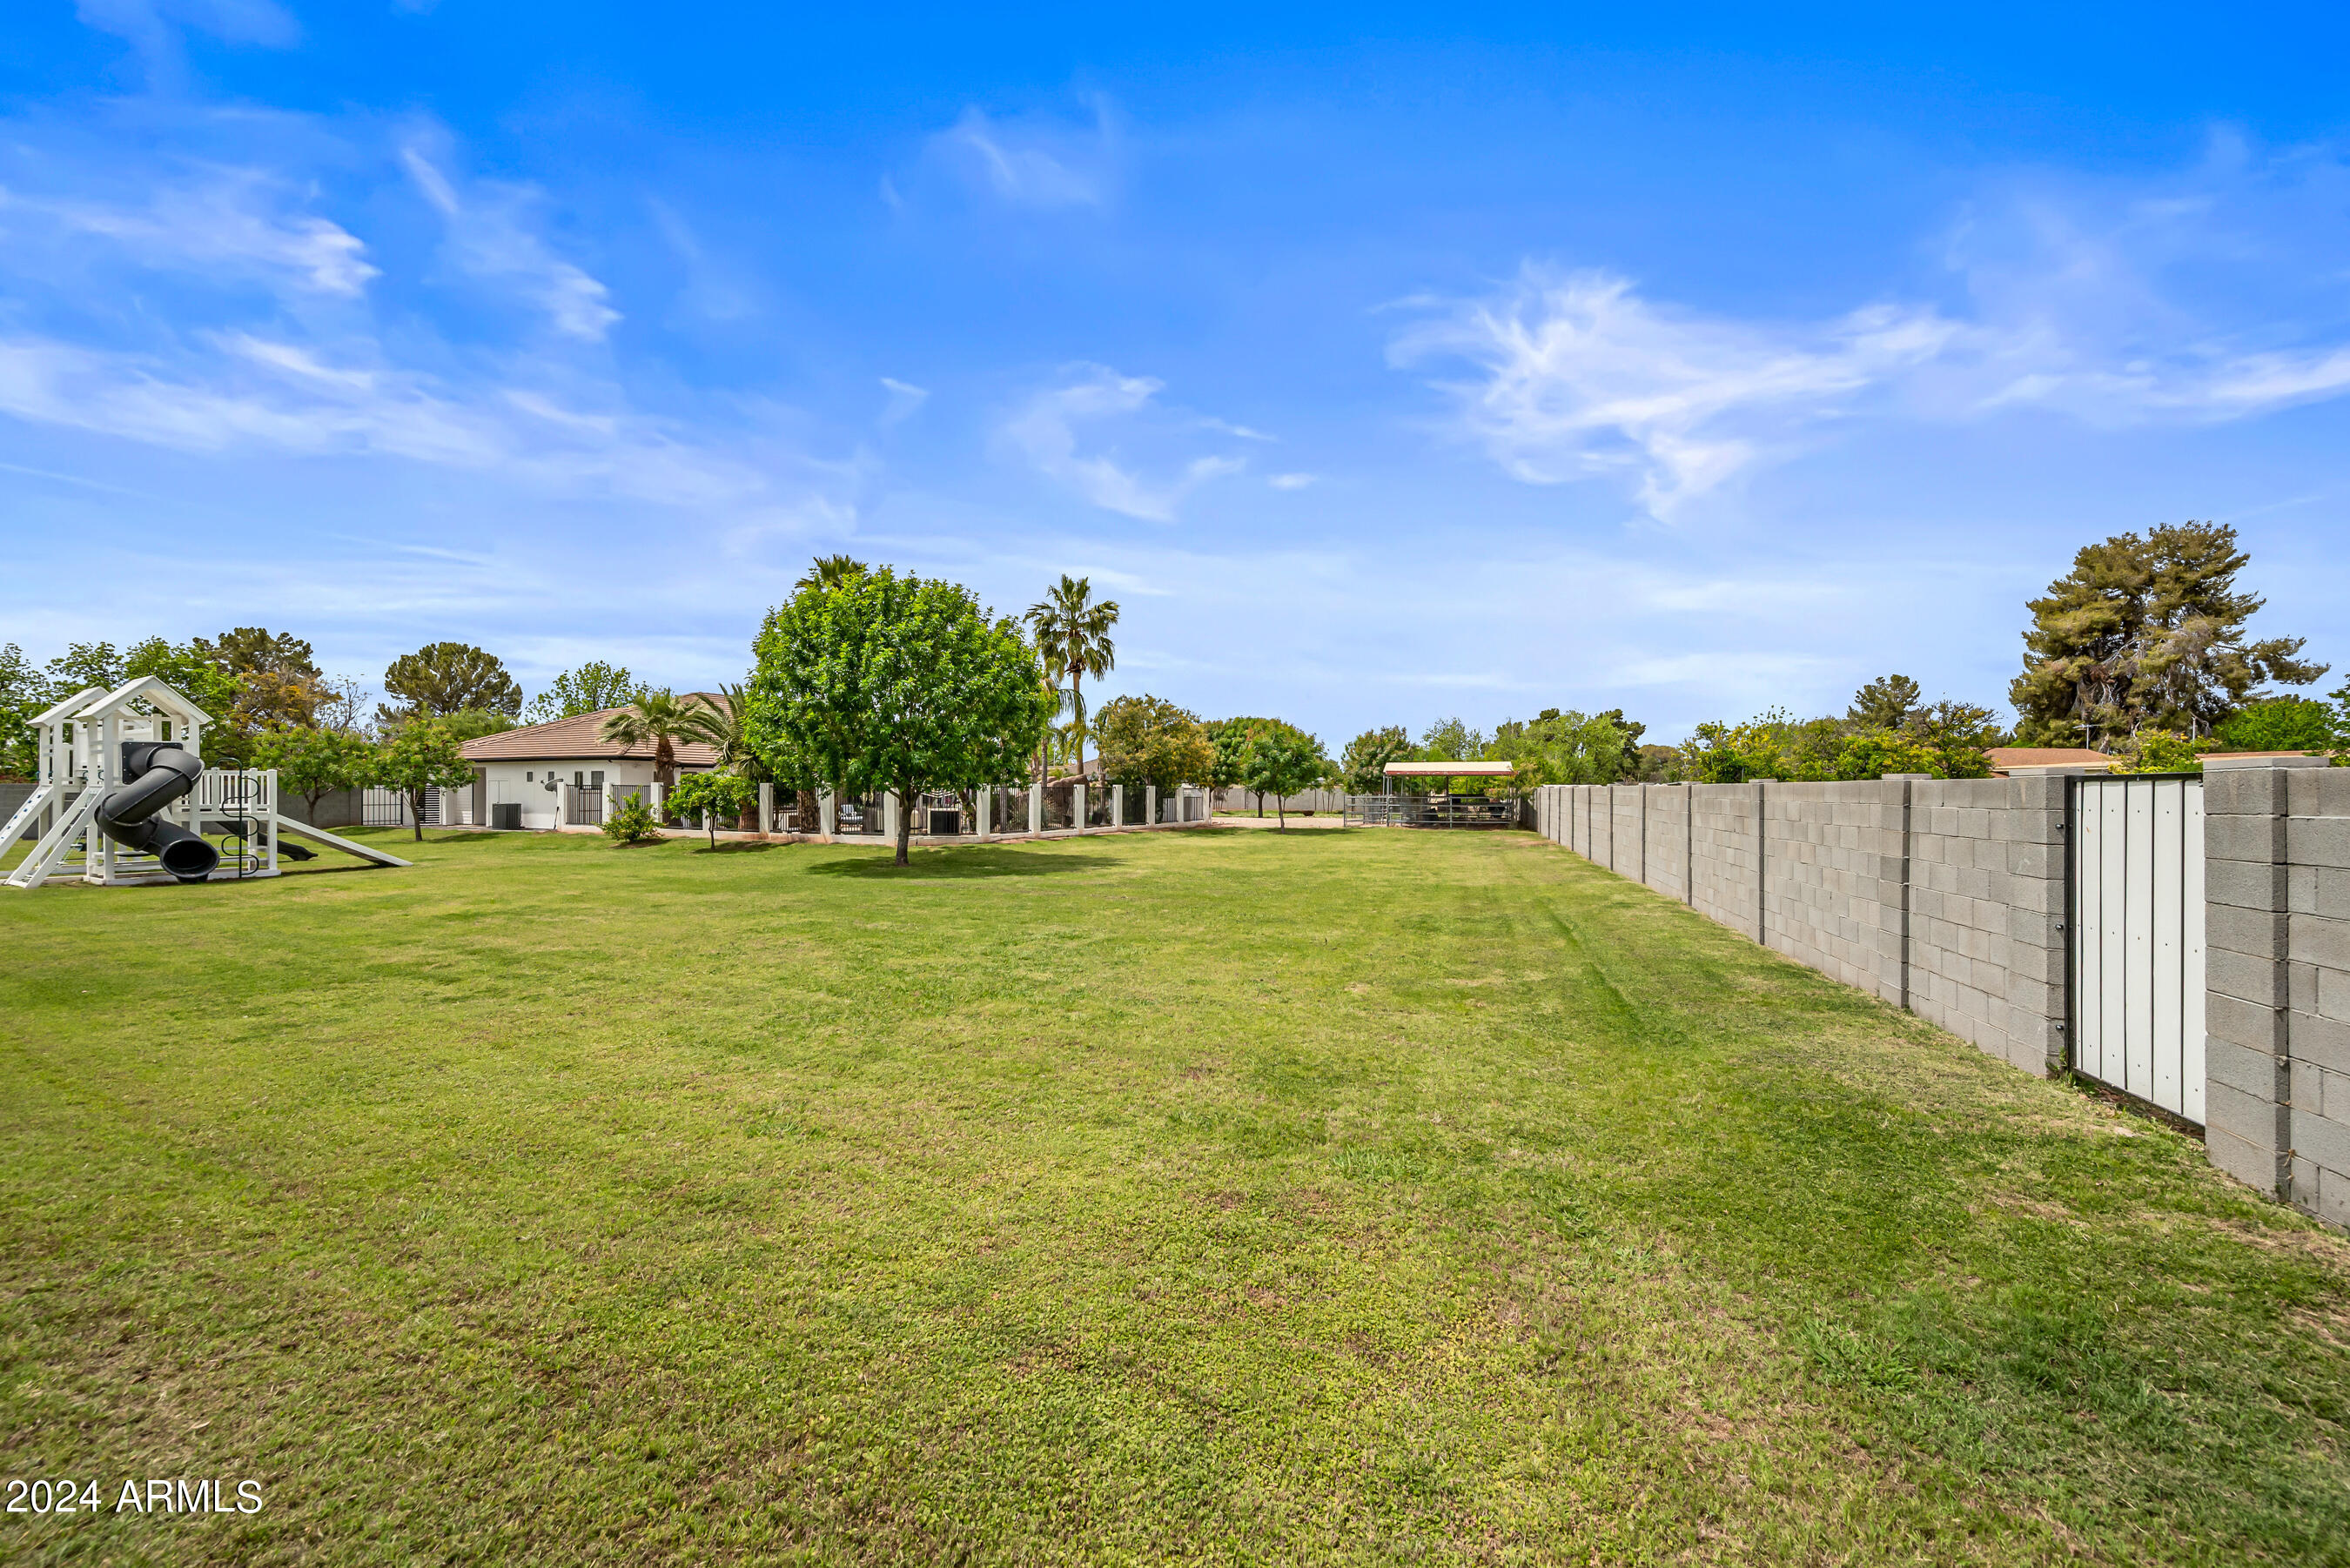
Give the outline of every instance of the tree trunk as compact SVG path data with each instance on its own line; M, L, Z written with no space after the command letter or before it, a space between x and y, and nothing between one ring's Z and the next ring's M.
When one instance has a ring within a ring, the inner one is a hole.
M1285 813L1284 805L1282 797L1276 793L1276 805L1277 830L1285 832Z
M424 805L424 791L418 789L411 792L411 821L414 841L421 843L421 817Z
M910 804L915 797L910 788L902 780L898 790L897 826L894 866L906 867L910 863L909 848L913 811Z
M1085 779L1084 709L1082 699L1082 670L1072 670L1072 709L1076 730L1075 737L1077 742L1077 777L1081 782Z

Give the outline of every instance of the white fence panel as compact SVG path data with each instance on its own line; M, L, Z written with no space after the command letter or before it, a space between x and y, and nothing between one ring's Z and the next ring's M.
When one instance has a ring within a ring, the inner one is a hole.
M2199 1124L2203 1116L2204 931L2202 781L2180 777L2086 777L2075 782L2072 877L2072 1062L2075 1070Z

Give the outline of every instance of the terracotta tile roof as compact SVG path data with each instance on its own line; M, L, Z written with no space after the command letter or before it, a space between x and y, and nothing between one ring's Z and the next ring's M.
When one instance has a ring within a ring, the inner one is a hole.
M1988 749L1985 754L1995 774L2020 767L2075 766L2089 768L2109 767L2115 760L2110 754L2085 748L2047 747L1997 747Z
M464 742L461 750L470 762L561 760L652 760L654 753L650 744L623 747L602 738L603 722L622 709L614 708L512 730ZM672 743L677 763L683 768L709 768L716 765L716 751L706 743L681 740ZM724 709L725 698L718 693L691 693L720 708Z

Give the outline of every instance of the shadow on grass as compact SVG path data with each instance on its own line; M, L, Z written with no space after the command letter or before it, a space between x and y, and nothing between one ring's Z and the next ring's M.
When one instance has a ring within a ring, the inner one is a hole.
M706 843L695 846L690 852L696 855L722 855L763 854L781 846L774 843L748 842L725 842L713 846Z
M1045 855L1024 849L971 847L948 849L916 849L910 851L910 864L900 868L889 855L824 861L809 867L811 874L844 877L888 879L976 879L998 877L1044 876L1098 869L1116 864L1110 857L1079 853Z

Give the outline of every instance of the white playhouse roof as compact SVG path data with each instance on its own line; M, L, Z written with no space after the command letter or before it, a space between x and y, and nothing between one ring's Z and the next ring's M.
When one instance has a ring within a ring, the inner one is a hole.
M188 725L207 725L214 722L211 716L158 676L139 677L74 711L70 716L77 720L99 720L110 713L127 712L130 703L142 701L167 717Z
M31 719L28 723L36 726L62 722L73 717L93 699L103 695L100 688L88 687Z

